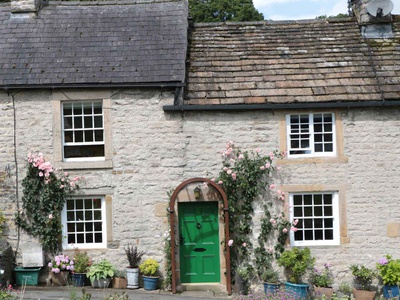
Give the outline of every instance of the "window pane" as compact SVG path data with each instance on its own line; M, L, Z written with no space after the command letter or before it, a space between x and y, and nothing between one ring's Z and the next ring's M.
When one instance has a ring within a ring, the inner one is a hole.
M327 205L331 205L332 203L332 195L330 194L324 194L324 204Z
M323 145L321 144L315 144L315 148L314 146L315 152L323 152Z
M80 116L78 117L74 117L74 128L82 128L83 126L82 122L82 118Z
M324 145L324 151L327 152L333 152L333 144L329 143L328 143Z
M67 116L68 114L68 116L72 115L72 104L64 104L63 107L63 115Z
M88 129L88 128L92 128L93 126L92 117L90 116L88 117L84 117L84 127Z
M76 231L79 232L83 232L84 230L84 223L76 223Z
M82 199L78 199L75 201L76 205L76 209L80 209L79 210L83 209L83 201Z
M75 219L75 215L74 211L70 211L72 212L67 212L67 220L70 221L74 221Z
M305 217L309 217L313 216L313 214L312 210L313 210L311 206L305 206L304 209L304 215Z
M325 239L328 240L333 240L333 230L329 229L330 230L325 230Z
M291 140L291 148L295 149L299 148L299 141L297 140Z
M304 219L304 228L313 228L312 219Z
M324 227L327 228L332 228L333 226L333 219L331 218L326 218L328 219L324 219Z
M103 126L102 120L102 116L95 116L94 119L94 127L97 128L102 128Z
M302 215L302 208L300 207L294 207L293 209L294 217L301 217Z
M324 114L324 122L328 123L332 123L333 121L332 114L328 113L330 114Z
M322 216L322 208L321 206L318 206L314 207L314 216Z
M309 141L310 140L302 140L301 143L301 148L309 148L309 144L310 146Z
M101 220L101 211L94 211L94 220Z
M314 219L314 228L323 228L323 219L317 218L319 219Z
M102 109L102 105L101 102L94 102L93 105L94 110L94 114L101 114L103 113Z
M66 206L67 210L73 210L74 208L74 202L76 201L72 200L67 200L67 204Z
M304 204L302 202L302 195L294 195L293 198L294 205L300 205Z
M76 221L82 221L84 220L83 215L83 211L76 211Z
M93 131L85 131L85 142L93 142Z
M68 244L75 244L76 243L75 239L75 235L68 235Z
M305 236L305 240L312 240L314 239L313 235L313 231L309 230L305 230L307 231L304 231Z
M71 142L73 142L73 132L71 131L68 131L64 132L64 141L68 143Z
M103 130L97 130L93 131L95 132L95 141L98 142L102 142L104 140L103 135Z
M74 142L78 143L82 143L83 141L83 131L75 131L75 138Z
M85 211L85 220L88 221L93 220L93 215L92 211Z
M314 139L315 142L319 143L323 141L322 136L322 134L315 134Z
M78 234L76 235L77 237L77 241L78 245L80 242L81 244L85 243L84 236L84 234Z
M332 207L330 206L325 206L324 209L324 215L327 216L332 216L333 214Z
M71 129L72 127L72 117L64 117L64 129Z
M323 230L315 230L314 235L315 233L315 240L323 240L324 238L323 234Z
M322 124L314 124L314 131L317 132L322 132Z
M102 231L102 223L100 222L94 222L94 230L97 231Z
M92 103L84 103L83 108L84 106L84 114L87 115L91 115L92 113Z
M332 124L325 124L324 127L324 132L332 132Z
M101 199L93 199L93 207L98 209L101 208Z
M298 231L294 233L294 237L296 241L300 241L303 240L303 232L302 230L298 230Z
M75 223L68 223L67 228L67 232L71 233L69 232L74 233L76 231L75 228Z
M84 201L85 205L85 209L91 209L92 207L92 199L85 199Z
M308 194L304 195L304 205L310 205L314 204L312 202L312 195Z
M93 243L93 233L87 233L86 236L86 243Z
M322 205L322 195L320 194L315 194L314 197L314 205Z
M102 243L103 242L102 238L102 234L100 233L95 233L95 242L98 243Z
M89 222L85 223L85 230L86 232L91 231L93 231L93 224L92 222Z

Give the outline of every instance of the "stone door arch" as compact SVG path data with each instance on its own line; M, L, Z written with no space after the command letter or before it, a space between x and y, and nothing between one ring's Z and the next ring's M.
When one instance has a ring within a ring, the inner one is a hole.
M221 281L226 281L226 289L228 294L231 295L231 276L230 253L230 249L228 245L229 237L229 215L228 200L225 193L219 185L207 178L192 178L183 182L176 188L171 196L169 206L169 211L171 235L171 243L172 291L175 295L177 291L178 278L177 269L177 257L179 257L179 244L176 239L178 234L177 221L178 210L177 207L178 202L197 201L218 201L220 210L220 216L223 221L223 234L220 234L220 241L224 240L221 259L221 263L224 262L224 268L222 268L225 278Z

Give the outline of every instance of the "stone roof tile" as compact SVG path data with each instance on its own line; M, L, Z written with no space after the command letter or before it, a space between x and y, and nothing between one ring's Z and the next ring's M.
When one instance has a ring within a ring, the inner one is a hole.
M395 38L387 40L366 40L362 38L357 22L350 18L330 22L325 20L318 20L273 22L195 24L190 34L188 73L187 79L188 83L185 94L185 104L203 104L278 103L305 102L355 101L378 100L400 100L400 92L398 87L400 75L400 17L394 16L393 27Z

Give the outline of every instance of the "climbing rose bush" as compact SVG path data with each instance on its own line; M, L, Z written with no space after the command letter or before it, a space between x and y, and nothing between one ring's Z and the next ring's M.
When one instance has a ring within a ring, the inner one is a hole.
M15 217L15 224L32 236L37 238L42 245L45 251L55 254L60 250L62 233L61 216L61 212L66 201L79 187L79 184L83 178L79 177L70 178L68 173L61 170L55 170L50 162L45 161L43 153L38 152L30 152L27 157L27 169L26 176L22 182L23 189L22 206Z

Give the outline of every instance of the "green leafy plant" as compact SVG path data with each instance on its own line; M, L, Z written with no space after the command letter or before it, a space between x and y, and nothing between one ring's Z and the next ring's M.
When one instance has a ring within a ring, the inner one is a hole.
M62 228L61 221L61 212L67 198L79 188L78 182L82 179L78 177L71 179L68 173L60 171L56 173L50 162L46 162L42 153L29 153L26 177L22 181L23 190L22 205L22 209L18 211L15 217L15 224L32 236L38 238L45 251L55 254L61 249Z
M285 271L288 281L292 283L302 283L302 277L306 274L307 270L313 267L315 260L311 255L310 249L308 247L301 249L295 247L294 249L284 251L277 261L279 265L285 268Z
M284 213L283 205L285 198L285 194L270 183L272 172L280 169L276 165L275 160L284 157L284 153L276 151L263 154L259 148L254 151L242 151L231 142L226 143L226 148L222 153L222 169L217 177L212 179L221 186L228 198L230 239L228 243L230 250L232 281L240 265L255 269L255 273L260 277L264 273L265 269L270 267L274 258L279 257L282 252L290 230L295 230L295 224L289 222ZM261 232L258 238L258 246L254 249L251 241L253 234L253 218L255 202L259 200L262 195L263 201L262 205L264 212L261 222ZM265 193L270 193L272 197L266 197ZM275 245L273 248L267 245ZM253 256L255 260L251 261Z
M142 257L145 253L144 251L138 251L138 248L131 243L130 243L125 246L125 253L126 253L130 268L138 268L139 265L141 261Z
M363 265L358 265L354 264L350 266L350 269L352 273L355 286L359 289L364 290L371 290L373 289L372 284L373 279L376 277L376 272L373 270Z
M380 259L376 265L378 271L378 275L381 279L384 285L400 285L400 259L394 260L391 255L388 254L384 256L386 257Z
M268 267L264 272L261 277L262 281L266 283L278 283L279 281L279 275L272 267Z
M147 258L140 266L139 264L139 269L141 273L145 276L149 276L153 277L158 276L158 272L159 266L158 262L155 259L151 258Z
M114 277L121 278L126 278L126 272L123 270L115 270Z
M315 268L311 278L312 284L318 287L331 287L333 282L333 276L331 271L332 265L328 263L324 263L324 267L322 270Z
M87 273L88 270L91 264L91 261L86 251L76 250L75 249L74 259L73 257L74 265L74 273Z
M103 259L98 262L91 265L88 272L87 273L88 278L93 282L96 279L104 279L113 277L115 272L115 267L108 260L104 259Z

